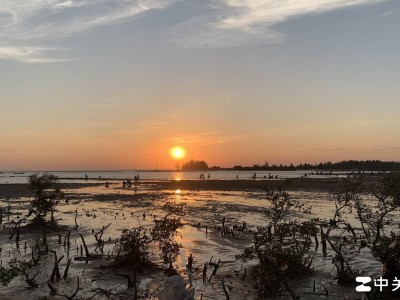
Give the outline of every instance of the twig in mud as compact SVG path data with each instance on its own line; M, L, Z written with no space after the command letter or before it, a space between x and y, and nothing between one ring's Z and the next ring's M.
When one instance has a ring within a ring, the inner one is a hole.
M79 277L77 277L77 287L74 293L70 296L62 294L58 294L57 290L52 286L50 282L47 282L47 286L48 286L51 292L50 291L50 295L58 296L66 298L68 300L73 300L75 298L79 291L80 290Z
M230 300L229 294L228 293L225 287L224 277L223 279L222 277L222 284L223 290L225 294L226 298L226 300Z
M116 273L115 275L126 278L128 281L128 289L131 288L133 288L135 285L133 281L131 276L126 274L122 274Z
M80 233L79 232L80 238L81 236L82 241L85 251L86 257L90 257L90 256L86 243L82 234Z
M44 228L43 231L42 245L46 245L47 243L47 241L46 232Z
M188 258L188 264L186 265L187 269L192 269L193 263L193 257L192 252Z
M319 243L317 233L314 234L315 246L315 251L318 251L319 245Z
M57 291L56 290L50 283L51 282L47 282L47 286L49 287L50 291L50 295L57 295Z
M283 281L283 284L293 300L297 300L298 299L295 294L286 281Z
M12 220L9 225L10 226L15 223L14 230L11 234L9 238L11 241L16 233L16 238L15 242L18 244L19 243L20 229L20 224L26 220L27 219L22 219L15 222L16 221Z
M70 248L70 235L73 230L74 230L76 229L72 229L69 231L68 232L64 240L64 247L68 246L67 247L68 251Z
M246 278L247 274L247 270L248 269L244 268L244 273L241 279L244 280Z
M31 247L31 251L32 257L33 266L36 266L38 263L41 257L41 252L39 248L38 258L36 260L35 257L34 253L35 251L33 247Z
M207 275L207 263L205 263L203 269L203 277L202 275L203 279L203 285L204 285Z
M25 281L30 287L34 289L39 287L39 284L35 281L35 277L40 273L38 272L31 278L30 279L29 275L27 271L25 274L26 279Z
M116 273L117 276L120 276L128 279L128 288L134 288L134 300L137 300L138 298L138 291L137 282L138 284L137 277L137 272L136 267L138 266L134 266L133 271L133 279L130 273L129 275L126 274L118 274Z
M218 268L219 268L220 262L221 260L219 259L217 264L216 264L212 273L208 281L209 282L211 282L211 280L216 273Z
M67 264L67 265L64 271L63 278L64 279L66 279L68 277L68 273L69 269L72 259L73 258L69 258Z
M88 300L92 299L97 296L104 296L108 298L111 298L111 296L123 296L127 297L130 295L126 293L113 293L110 291L101 288L97 288L90 291L95 293L96 294L86 299Z
M110 226L111 226L112 223L110 223L106 226L102 228L104 229L102 229L94 235L95 238L98 243L100 243L102 240L102 236L105 230Z
M55 251L51 250L48 250L54 254L55 261L53 270L51 276L50 281L53 282L56 278L58 282L61 278L61 275L59 269L59 265L60 261L64 258L64 255L63 255L58 259L57 260L57 255Z
M77 222L78 208L76 208L75 215L75 220L74 218L75 222L75 229L78 229L79 226L78 226Z
M96 239L97 243L96 249L94 250L95 252L98 248L103 255L104 243L104 239L103 241L102 236L105 230L106 229L112 224L110 223L94 235L95 239Z
M325 291L325 296L328 297L328 291L326 287L320 282L320 284L323 288Z

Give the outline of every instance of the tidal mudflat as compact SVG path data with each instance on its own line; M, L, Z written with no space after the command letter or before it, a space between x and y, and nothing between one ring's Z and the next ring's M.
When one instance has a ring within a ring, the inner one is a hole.
M27 226L29 218L19 223L18 240L15 224L27 217L33 196L24 184L0 185L0 204L2 208L2 223L0 233L2 267L14 259L31 262L31 266L0 289L0 299L132 299L161 298L166 278L170 275L179 274L194 294L194 299L259 299L262 286L253 278L252 269L257 260L240 260L237 256L254 243L255 233L270 221L268 213L272 208L266 192L267 188L286 187L291 201L302 204L299 208L288 213L285 217L285 222L305 220L318 220L316 224L324 233L317 232L307 254L310 258L309 273L290 279L287 289L282 285L278 294L267 298L276 299L290 299L294 296L303 299L360 299L363 295L355 291L355 284L338 284L335 262L339 254L323 239L328 230L337 231L329 240L337 244L345 235L340 227L330 229L329 225L337 210L334 191L340 179L303 180L254 182L250 180L228 181L145 181L131 187L123 187L120 181L112 181L107 188L103 182L72 182L59 184L65 196L55 206L54 218L59 227L45 228ZM179 247L168 263L162 255L160 248L150 243L147 250L153 266L139 271L133 275L129 265L115 264L116 258L121 255L120 241L123 230L133 228L151 228L155 222L166 218L179 219L181 224L172 239ZM346 253L346 261L352 268L369 276L380 275L383 265L375 259L367 247L358 248L359 241L348 241L346 247L354 254ZM343 218L356 235L360 235L362 230L356 214L347 211ZM375 203L374 197L364 189L359 195L365 203L373 207ZM396 212L390 212L397 225L400 220ZM132 276L136 276L137 288L132 283ZM363 186L368 187L370 182Z

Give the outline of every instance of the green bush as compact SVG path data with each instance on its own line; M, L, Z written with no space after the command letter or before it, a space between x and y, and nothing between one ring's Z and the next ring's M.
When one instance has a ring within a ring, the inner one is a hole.
M29 188L34 194L34 199L30 203L32 208L29 215L34 214L35 216L31 223L42 225L46 225L46 216L51 212L51 225L55 225L54 215L53 217L54 209L57 200L63 198L63 194L60 189L56 187L58 179L55 175L49 174L44 174L39 176L38 174L34 174L29 177Z
M291 221L287 221L286 217L290 214L292 209L301 207L298 202L294 201L290 198L288 193L279 190L279 191L268 192L267 197L272 207L266 213L269 218L267 226L259 227L254 239L253 245L245 249L242 253L235 258L245 261L256 259L258 263L252 268L252 273L256 281L261 295L265 297L277 295L283 284L289 291L288 280L294 277L311 273L311 265L312 259L309 253L310 248L312 244L312 239L316 234L318 230L314 221L306 221L302 222L298 220Z
M12 280L13 279L19 275L22 274L26 273L29 268L30 268L32 263L21 260L13 259L8 263L8 267L0 267L0 284L4 286L7 286Z

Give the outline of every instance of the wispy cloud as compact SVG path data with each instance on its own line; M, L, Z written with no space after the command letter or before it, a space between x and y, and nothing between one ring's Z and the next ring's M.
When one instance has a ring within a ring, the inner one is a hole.
M166 138L163 140L172 142L179 145L188 147L193 146L207 146L211 145L232 143L241 140L250 138L256 136L251 134L235 135L225 135L214 131L212 132L201 132L190 134L185 134L170 138Z
M264 43L279 43L285 41L286 35L276 30L275 25L296 17L312 14L318 14L353 6L377 4L388 0L236 0L82 0L1 0L0 8L0 59L7 60L14 60L26 63L44 63L66 61L59 58L60 53L55 54L54 50L58 50L57 43L60 39L101 26L108 26L136 18L151 10L161 10L176 4L172 9L179 11L183 5L192 4L190 13L180 14L175 20L175 26L168 31L173 35L172 39L183 47L228 47ZM158 28L162 33L165 28Z
M70 60L70 59L57 58L51 57L50 53L56 50L61 50L61 49L31 46L27 47L19 46L10 46L8 45L4 46L0 45L0 59L7 60L14 60L25 63L45 63L60 62Z
M278 43L285 40L287 36L273 29L275 25L286 21L292 18L310 14L318 14L359 5L376 4L387 0L308 0L304 1L282 0L217 0L209 2L213 10L197 18L191 20L177 27L174 32L181 45L185 47L217 47L236 46L245 44L266 43Z
M40 45L47 45L63 37L69 36L95 27L114 24L133 18L153 9L160 9L164 8L176 0L45 0L27 0L23 1L3 0L0 3L0 38L2 42L0 46L0 59L13 60L28 63L44 63L65 61L50 55L50 49L55 51L56 47L45 47Z

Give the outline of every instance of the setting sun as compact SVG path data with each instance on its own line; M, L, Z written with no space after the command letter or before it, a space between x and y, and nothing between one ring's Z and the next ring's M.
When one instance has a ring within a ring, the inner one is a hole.
M170 152L172 157L177 160L179 160L185 157L186 153L185 149L181 147L176 147L172 148Z

